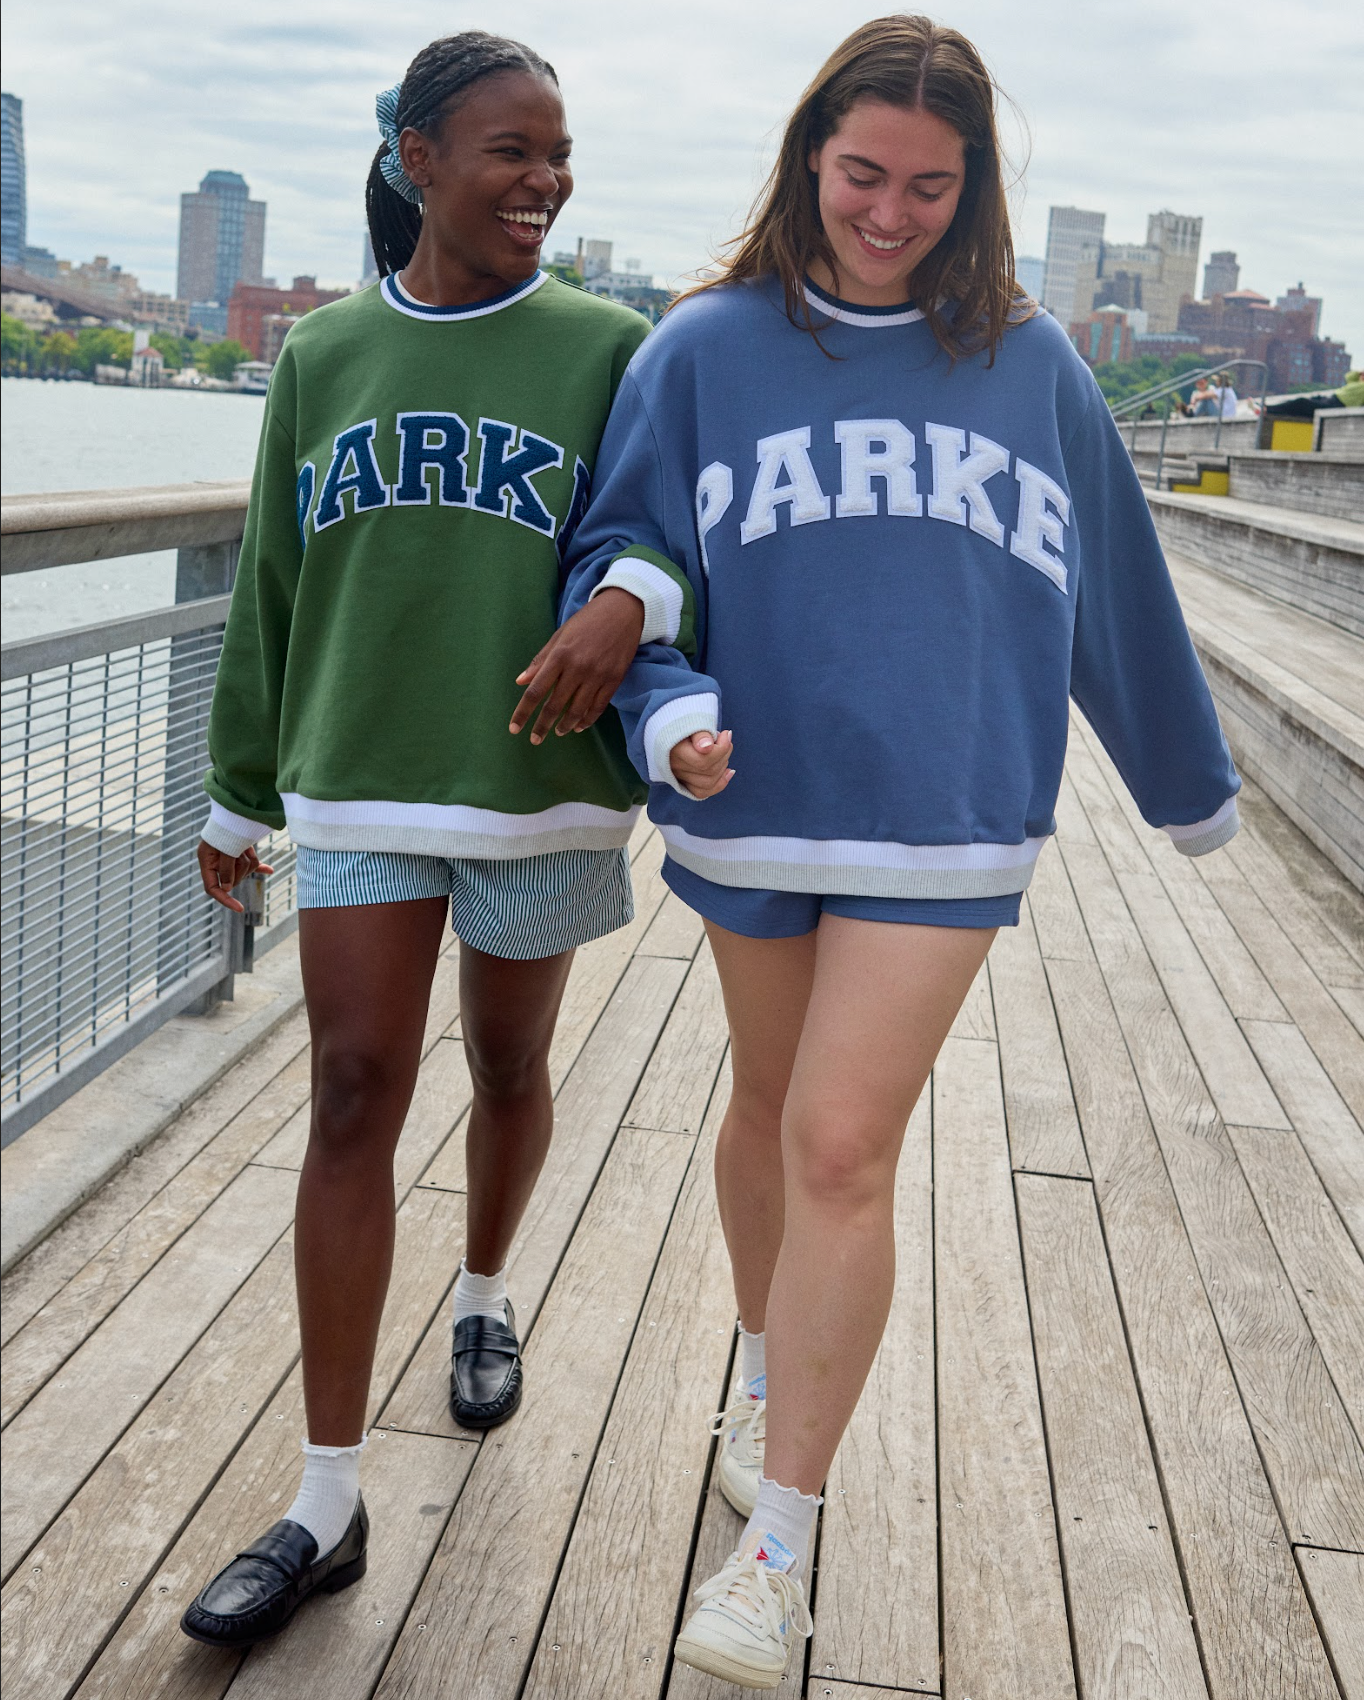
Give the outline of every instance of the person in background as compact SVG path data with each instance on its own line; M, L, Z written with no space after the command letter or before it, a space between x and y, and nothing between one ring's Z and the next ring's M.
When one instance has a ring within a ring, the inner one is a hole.
M476 30L432 42L376 104L381 134L365 197L380 283L310 314L291 330L272 378L240 562L215 689L209 733L211 810L198 855L206 892L233 910L232 886L262 865L254 845L286 823L297 849L300 956L312 1041L312 1124L299 1182L294 1240L307 1429L301 1481L289 1509L203 1588L181 1620L190 1637L239 1649L279 1630L308 1596L353 1584L367 1568L368 1518L359 1484L372 1366L392 1261L395 1225L393 1155L417 1078L432 979L448 921L460 938L460 1032L473 1089L465 1142L468 1240L452 1298L451 1414L461 1427L487 1429L508 1419L523 1396L520 1348L504 1273L509 1250L547 1152L554 1119L547 1057L575 948L628 922L633 912L626 844L643 795L614 712L600 715L642 632L639 602L622 590L598 601L585 625L606 672L567 666L576 697L518 742L507 734L520 666L555 633L562 551L581 515L611 399L648 326L641 316L560 282L540 269L541 245L573 187L566 119L554 69L526 46Z
M1193 417L1215 417L1217 410L1217 394L1210 384L1207 377L1200 377L1194 385L1187 408L1188 416Z
M1329 392L1313 392L1286 397L1267 404L1264 414L1271 418L1311 420L1317 411L1348 407L1364 407L1364 373L1357 369L1347 372L1343 385L1337 390Z
M1238 409L1238 397L1229 375L1221 374L1217 391L1218 410L1223 420L1235 419Z

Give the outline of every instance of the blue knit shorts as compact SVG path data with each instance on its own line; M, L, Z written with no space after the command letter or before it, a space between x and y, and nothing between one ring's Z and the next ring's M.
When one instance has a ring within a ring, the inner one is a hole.
M531 960L555 955L606 935L631 921L635 912L626 850L565 850L516 859L449 858L396 852L318 850L300 846L297 851L297 904L300 909L342 907L449 897L452 929L463 943L489 954L511 960Z
M665 882L683 901L709 921L743 936L762 939L805 936L817 927L822 912L858 919L920 925L977 928L1019 925L1021 893L966 899L906 899L885 897L810 893L728 886L705 879L668 857L661 868Z

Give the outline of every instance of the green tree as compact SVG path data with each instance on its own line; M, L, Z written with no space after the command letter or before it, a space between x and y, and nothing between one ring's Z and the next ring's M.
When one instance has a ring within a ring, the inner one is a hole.
M543 269L572 286L581 289L585 288L585 278L573 266L558 264L548 264Z
M7 313L0 313L0 366L6 375L22 375L32 371L36 362L39 340L32 329L16 317Z
M239 341L226 340L209 345L204 365L212 377L227 380L231 379L237 366L250 358L250 353Z
M167 333L155 332L149 338L149 345L161 353L167 370L174 371L181 369L185 359L182 339Z
M106 326L88 326L80 329L76 337L76 354L72 365L91 376L96 365L128 365L131 360L133 344L133 333L118 331Z
M74 363L77 353L77 341L67 331L58 330L48 335L43 345L41 358L45 370L54 371L64 376Z

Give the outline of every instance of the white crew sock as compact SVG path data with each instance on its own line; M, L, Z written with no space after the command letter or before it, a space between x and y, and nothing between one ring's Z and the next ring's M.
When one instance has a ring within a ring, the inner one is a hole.
M739 1326L741 1349L741 1373L745 1392L754 1399L766 1399L765 1333L749 1333L740 1322Z
M823 1502L822 1497L802 1494L798 1489L784 1487L760 1474L757 1501L738 1545L739 1552L752 1551L755 1544L769 1555L774 1568L789 1570L804 1581L807 1573L817 1511Z
M453 1317L455 1323L473 1315L482 1315L505 1322L505 1307L508 1297L505 1278L505 1267L492 1276L479 1275L468 1270L463 1258L454 1288Z
M306 1441L302 1445L305 1460L303 1475L296 1499L283 1516L305 1527L316 1539L319 1557L329 1553L344 1536L355 1512L359 1491L359 1457L367 1441L363 1437L358 1444L347 1447L314 1445Z

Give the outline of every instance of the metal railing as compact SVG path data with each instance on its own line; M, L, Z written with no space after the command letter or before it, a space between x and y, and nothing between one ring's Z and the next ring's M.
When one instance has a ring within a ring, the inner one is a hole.
M1136 425L1141 422L1140 415L1163 398L1165 405L1154 486L1159 489L1163 470L1172 405L1179 392L1204 379L1212 378L1233 370L1244 368L1258 369L1262 374L1259 401L1259 416L1263 418L1267 390L1268 368L1264 361L1237 358L1205 368L1190 371L1156 385L1109 408L1113 416L1118 422L1131 413L1133 426L1128 453L1134 453L1136 444ZM1219 450L1223 419L1219 407L1214 435L1213 453Z
M0 1137L6 1145L171 1017L231 997L233 977L294 927L293 849L281 833L263 847L276 873L238 888L249 913L234 917L204 898L193 854L207 806L202 790L208 713L246 508L247 485L231 485L4 499L0 514L5 574L177 546L176 605L0 647L0 912Z

